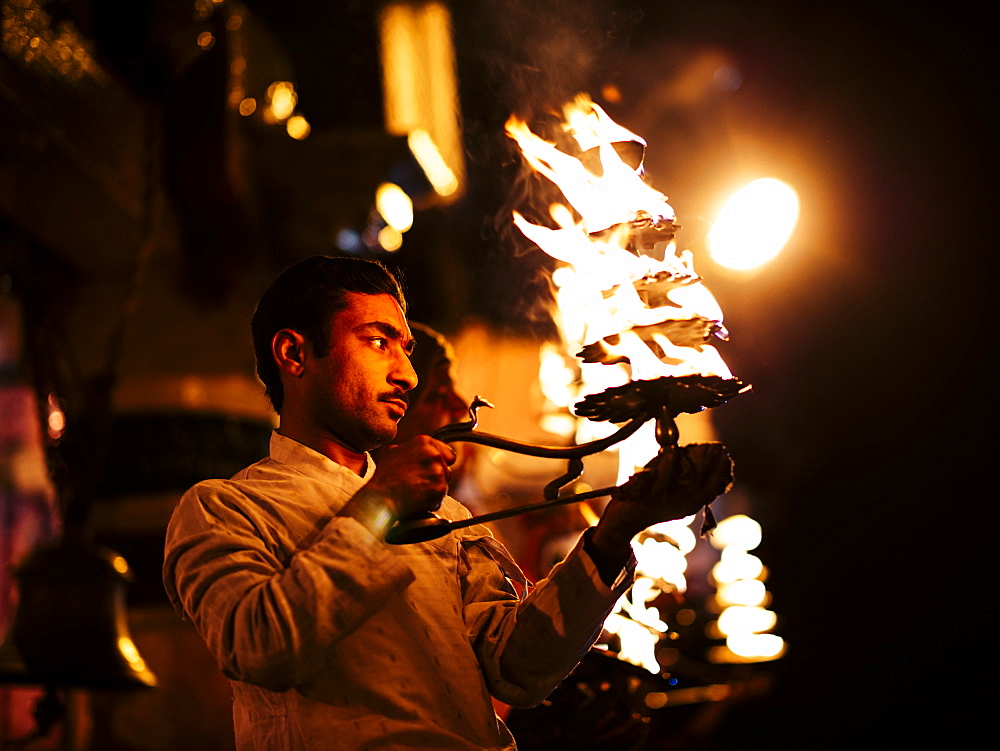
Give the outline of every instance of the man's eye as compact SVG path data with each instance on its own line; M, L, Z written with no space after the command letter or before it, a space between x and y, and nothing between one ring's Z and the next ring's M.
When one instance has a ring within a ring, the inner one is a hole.
M372 339L373 345L379 349L386 349L388 345L388 339L380 337Z

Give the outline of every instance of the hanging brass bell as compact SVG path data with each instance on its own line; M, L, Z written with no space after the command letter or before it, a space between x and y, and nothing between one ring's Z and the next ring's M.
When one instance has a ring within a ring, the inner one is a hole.
M132 574L125 559L113 551L93 544L83 536L68 534L55 544L41 546L30 553L13 573L18 583L19 601L6 642L0 648L0 682L38 684L51 686L125 690L150 688L156 685L155 677L145 664L129 634L125 604L126 587L132 581Z

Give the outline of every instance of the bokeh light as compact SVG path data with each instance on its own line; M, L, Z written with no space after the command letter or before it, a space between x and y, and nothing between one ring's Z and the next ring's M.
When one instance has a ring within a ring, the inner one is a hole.
M376 191L375 202L376 209L388 225L400 233L408 231L412 226L414 217L412 201L407 193L400 187L393 183L387 182L380 184Z
M394 252L398 250L402 245L403 238L401 233L392 226L387 226L378 231L378 243L385 251Z
M718 549L733 547L743 551L752 550L760 544L762 537L761 525L753 519L743 514L738 514L726 518L720 521L710 538L711 544Z
M787 184L772 178L761 178L750 183L733 195L723 208L708 235L709 248L713 259L721 265L731 269L746 270L759 266L774 258L788 241L798 219L799 203L797 193Z
M285 81L279 81L271 84L267 90L269 104L268 111L275 121L284 121L292 115L297 104L297 95L292 83Z
M297 140L303 140L311 133L311 127L306 118L301 115L294 115L286 121L286 131L289 136Z

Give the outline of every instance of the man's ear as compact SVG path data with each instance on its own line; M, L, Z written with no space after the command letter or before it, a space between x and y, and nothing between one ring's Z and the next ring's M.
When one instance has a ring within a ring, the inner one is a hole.
M307 355L307 342L303 335L293 329L281 329L273 336L271 345L272 354L280 372L297 378L304 372Z

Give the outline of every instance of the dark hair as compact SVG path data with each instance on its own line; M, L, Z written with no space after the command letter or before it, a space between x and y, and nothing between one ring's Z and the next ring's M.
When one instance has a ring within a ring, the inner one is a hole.
M273 357L271 346L274 335L284 328L295 330L311 342L317 355L325 357L332 318L347 307L346 292L352 292L371 295L390 294L406 314L406 303L400 284L394 275L379 262L350 257L313 256L287 268L275 279L259 300L252 318L251 325L257 373L265 388L265 392L276 412L280 413L284 395L279 371Z

